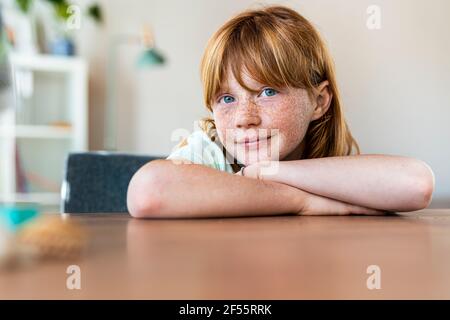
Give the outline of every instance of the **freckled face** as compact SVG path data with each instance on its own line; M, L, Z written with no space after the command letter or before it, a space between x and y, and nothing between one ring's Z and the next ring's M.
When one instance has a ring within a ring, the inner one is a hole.
M216 97L212 106L213 114L219 138L229 153L241 163L247 165L260 161L269 160L276 160L299 159L301 155L301 145L313 113L313 106L306 90L297 88L283 88L278 90L264 85L257 82L244 73L242 77L244 82L249 88L254 89L257 93L250 92L241 86L230 71L226 80L227 86Z

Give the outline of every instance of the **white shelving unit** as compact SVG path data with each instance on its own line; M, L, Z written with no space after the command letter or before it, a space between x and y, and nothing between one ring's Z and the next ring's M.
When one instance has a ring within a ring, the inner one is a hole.
M63 177L64 161L68 153L74 151L87 151L88 147L87 68L85 61L79 58L42 55L25 55L11 54L9 58L11 67L12 79L15 96L11 105L0 109L0 202L33 202L51 206L59 206L60 198L60 189Z

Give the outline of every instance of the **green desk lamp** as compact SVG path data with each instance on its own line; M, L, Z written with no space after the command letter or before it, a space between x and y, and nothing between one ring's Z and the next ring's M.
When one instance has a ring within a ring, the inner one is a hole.
M140 43L143 48L142 52L138 57L136 64L137 68L142 69L165 64L165 57L157 50L152 32L148 26L144 26L140 36L132 35L119 35L114 38L110 45L108 64L107 93L107 100L106 121L104 133L104 149L107 151L116 151L117 148L116 143L116 115L117 109L116 105L117 101L116 78L117 71L116 60L119 46L126 43L130 44Z

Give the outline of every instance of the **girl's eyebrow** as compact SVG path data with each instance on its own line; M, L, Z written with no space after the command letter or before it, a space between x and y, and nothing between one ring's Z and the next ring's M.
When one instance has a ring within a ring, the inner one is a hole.
M218 91L218 92L216 96L217 97L226 92L228 93L232 93L232 90L227 86L222 88ZM249 92L258 92L262 90L264 88L269 87L268 85L260 84L258 82L258 87L256 89L250 88L252 90ZM247 89L243 88L244 90L248 91Z
M215 96L215 98L217 98L221 95L227 92L230 93L231 91L229 87L222 87L224 88L220 88L217 92Z

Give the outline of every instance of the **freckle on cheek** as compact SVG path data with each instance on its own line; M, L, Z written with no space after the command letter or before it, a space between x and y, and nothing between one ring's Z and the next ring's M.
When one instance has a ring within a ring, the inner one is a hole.
M280 134L283 136L282 147L280 157L286 156L288 152L292 151L303 139L307 129L308 125L309 112L308 103L309 102L302 97L297 96L287 99L270 109L270 113L268 115L272 120L272 127L280 130Z

